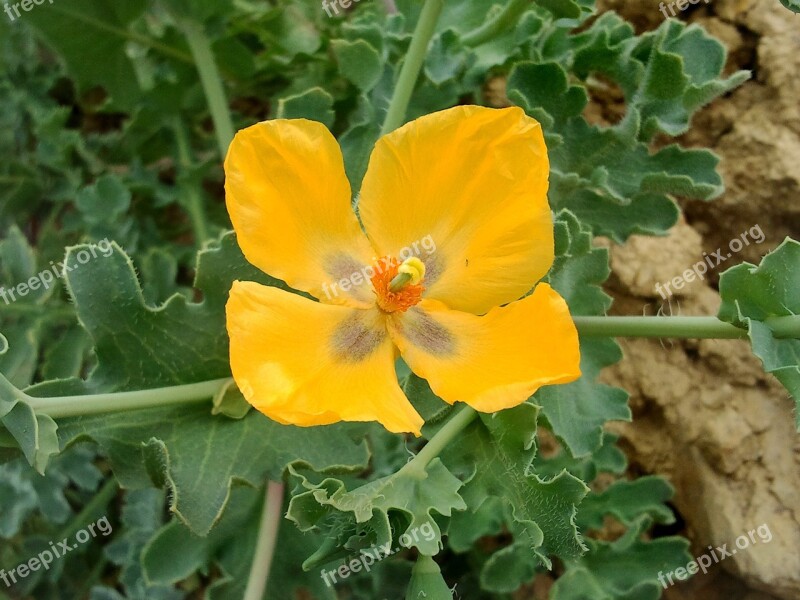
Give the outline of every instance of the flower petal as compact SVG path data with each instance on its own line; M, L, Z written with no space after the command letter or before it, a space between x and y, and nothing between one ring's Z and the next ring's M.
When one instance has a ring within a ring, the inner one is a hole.
M444 302L451 308L481 315L493 307L516 300L529 291L553 264L554 249L552 216L547 199L549 164L541 126L518 108L492 109L473 106L462 106L421 117L377 141L361 191L359 209L366 232L379 255L397 256L403 248L418 243L418 255L426 265L426 297ZM427 253L432 240L436 252Z
M233 376L244 397L258 410L278 422L303 426L322 425L342 421L379 421L390 431L419 433L423 422L398 385L394 367L396 351L386 330L384 318L377 309L362 309L319 303L292 293L250 282L233 283L227 307L227 326L230 339L230 357Z
M400 316L393 316L389 322L389 332L412 371L426 379L435 393L447 402L463 401L481 412L493 412L515 406L523 402L543 385L571 382L580 377L578 335L565 302L548 284L540 283L531 295L506 306L493 309L483 317L448 309L443 303L426 299Z
M374 299L368 281L347 291L331 287L343 278L348 278L373 262L373 252L351 207L351 193L338 143L321 123L300 119L267 121L239 131L231 145L225 162L227 207L241 248L249 262L272 276L282 279L293 288L305 291L324 302L360 304L371 304Z

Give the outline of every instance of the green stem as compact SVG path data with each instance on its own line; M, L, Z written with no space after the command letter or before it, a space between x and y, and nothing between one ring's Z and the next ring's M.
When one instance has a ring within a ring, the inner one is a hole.
M284 483L269 481L267 487L255 552L243 600L262 600L266 590L271 566L277 539L282 511L284 491Z
M409 103L427 52L428 46L435 32L436 24L444 5L444 0L426 0L414 32L410 46L401 69L400 73L381 131L381 136L389 133L403 124Z
M60 418L161 407L184 404L209 400L221 387L229 382L229 377L197 383L138 391L87 395L41 398L32 397L18 391L17 395L39 413L48 415L53 418ZM0 380L6 379L0 376Z
M110 475L108 479L103 486L98 492L83 508L80 513L73 518L67 527L58 534L57 539L61 540L72 537L78 531L93 521L98 512L103 508L115 497L119 488L119 484L113 475Z
M99 557L95 559L95 563L88 575L82 577L78 591L75 597L80 598L86 598L91 596L91 590L94 586L101 578L108 563L105 553L100 553Z
M189 214L196 243L198 248L202 248L203 244L210 236L202 194L199 186L187 177L187 181L181 188L182 204ZM192 167L192 156L188 136L180 117L176 116L172 122L177 147L178 161L182 171L188 175Z
M27 403L38 412L56 418L60 418L186 404L208 400L221 388L229 382L229 378L147 390L88 395L42 398L32 397L18 390L0 373L0 391ZM748 337L746 331L713 317L604 317L578 316L573 319L580 335L599 337L633 337L711 339L740 339ZM453 418L443 427L408 465L421 465L423 469L448 441L475 417L475 411L463 405ZM800 315L768 318L765 322L777 338L800 339Z
M466 405L462 405L457 411L447 422L429 441L417 455L402 468L400 472L412 473L421 478L425 477L425 471L428 465L461 431L467 427L478 414L475 410Z
M748 336L747 331L713 317L575 317L574 321L580 335L603 337L638 337L708 339L742 339ZM800 316L786 316L767 319L765 322L778 338L800 338Z
M215 130L220 156L224 159L234 136L234 129L221 76L212 51L210 43L202 28L202 26L188 19L177 17L177 22L185 36L195 62L209 107Z
M16 304L12 302L7 304L0 303L0 306L4 312L10 313L12 316L21 315L30 315L39 316L45 318L57 318L61 319L68 318L75 318L75 312L73 307L60 305L52 308L45 304Z
M531 5L531 0L510 0L506 6L489 21L485 23L476 29L462 36L461 40L464 45L468 47L475 47L487 42L510 28L516 24L519 18Z

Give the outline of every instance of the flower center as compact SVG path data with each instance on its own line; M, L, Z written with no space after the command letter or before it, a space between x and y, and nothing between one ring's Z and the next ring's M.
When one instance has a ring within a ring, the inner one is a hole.
M380 309L387 313L402 312L419 303L425 288L422 284L425 273L425 266L419 258L415 257L408 258L401 263L394 257L384 257L378 261L374 268L375 274L370 278L376 295L376 301Z

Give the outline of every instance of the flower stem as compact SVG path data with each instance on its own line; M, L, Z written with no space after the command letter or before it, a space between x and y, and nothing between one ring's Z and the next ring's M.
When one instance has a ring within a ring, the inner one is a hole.
M55 418L59 418L178 405L208 400L222 387L229 382L229 378L218 379L196 383L146 390L89 395L41 398L32 397L17 389L0 373L0 391L27 403L38 412ZM713 317L608 317L578 316L573 319L580 335L591 337L633 337L711 339L742 339L747 337L747 331ZM421 465L423 469L438 453L444 445L475 417L475 411L463 405L452 419L439 430L421 452L409 464ZM800 339L800 315L768 318L765 322L777 338Z
M462 36L461 40L464 45L468 47L475 47L489 41L514 25L527 8L531 7L531 0L510 0L506 6L492 19L474 30Z
M412 472L421 478L425 476L425 471L429 463L462 431L471 423L478 413L472 408L463 404L447 422L428 442L418 454L402 468L399 472Z
M220 155L224 159L234 135L234 128L229 109L227 100L220 73L213 54L210 43L201 26L191 20L176 16L177 23L185 36L199 73L202 86L206 97L213 122Z
M426 0L414 32L410 46L401 69L400 73L381 131L381 136L389 133L403 124L411 97L426 55L429 43L435 31L436 24L444 5L444 0Z
M48 415L53 418L62 418L161 407L206 401L212 397L222 387L229 382L230 378L225 378L202 382L147 390L88 395L40 398L32 397L18 391L16 395L32 407L36 412Z
M85 527L90 521L96 517L100 509L105 507L115 496L119 489L119 485L116 479L113 475L109 475L108 479L96 494L57 536L59 540L70 538L81 529Z
M581 316L573 318L580 335L600 337L639 337L703 339L743 339L749 337L746 330L712 317L594 317ZM767 319L765 322L777 338L800 338L800 316L784 316Z
M267 587L268 579L276 544L283 504L284 486L283 482L268 481L266 493L255 552L243 600L262 600Z
M176 140L178 160L182 171L187 174L187 182L181 186L181 193L182 203L190 217L197 247L202 248L203 244L210 236L201 190L197 184L188 180L189 172L192 166L192 159L189 141L184 125L177 115L173 120L172 124Z

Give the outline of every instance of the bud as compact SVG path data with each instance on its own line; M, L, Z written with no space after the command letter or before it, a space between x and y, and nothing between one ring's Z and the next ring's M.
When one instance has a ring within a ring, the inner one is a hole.
M452 600L452 595L442 575L438 565L430 556L420 555L417 560L412 570L412 575L406 595L406 600Z

